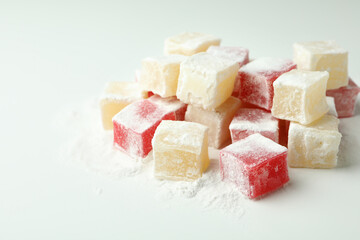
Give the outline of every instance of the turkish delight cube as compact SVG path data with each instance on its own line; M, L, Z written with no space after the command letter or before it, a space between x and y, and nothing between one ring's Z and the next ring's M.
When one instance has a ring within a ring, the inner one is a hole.
M335 105L337 113L339 117L339 118L352 117L354 114L356 103L357 96L360 92L360 88L356 85L356 83L349 78L349 83L347 86L343 87L337 89L327 90L326 95L329 96L333 97L335 100Z
M147 98L148 96L147 92L142 90L137 83L131 82L108 82L106 85L102 95L99 100L101 112L103 129L108 130L112 130L113 128L112 118L127 105L135 101L140 99Z
M344 86L348 85L348 52L342 48L334 41L314 41L310 42L298 42L293 45L294 53L294 61L297 65L297 68L301 70L320 71L329 71L329 79L327 83L327 89L335 89Z
M290 167L317 168L334 168L337 164L337 155L342 135L338 131L339 120L335 117L330 115L325 115L320 119L308 125L304 125L294 122L290 122L288 145L288 162Z
M245 48L241 47L216 46L210 46L207 51L209 53L217 57L218 57L234 61L238 63L240 68L249 62L249 50ZM232 95L232 96L237 97L238 97L239 92L240 88L240 81L239 74L238 74L235 79L234 88Z
M291 121L281 119L277 119L279 120L279 144L281 144L283 146L287 147L288 141L288 133L290 122Z
M162 99L157 96L152 96L151 98L143 100L137 101L127 106L113 118L114 130L114 145L132 157L137 158L145 158L152 149L151 141L154 135L156 129L162 120L178 120L178 118L184 119L184 115L186 111L186 105L175 99Z
M177 88L179 75L180 63L186 59L186 56L174 55L168 55L170 56L153 57L149 57L142 60L142 66L140 78L140 84L143 89L150 91L162 97L168 97L175 96Z
M208 129L206 126L196 123L182 121L162 121L155 133L152 143L153 147L154 167L154 174L156 178L172 180L184 180L189 181L197 179L201 177L203 173L209 165L208 144L208 137L207 133Z
M205 52L209 47L214 45L216 46L220 45L221 40L218 38L208 34L193 32L187 32L167 38L165 41L164 51L165 55L176 54L190 56L200 52Z
M135 82L138 83L140 82L141 72L141 71L142 70L139 69L135 70ZM146 91L149 98L150 97L154 95L154 93L150 91ZM140 88L140 85L139 86Z
M200 107L189 105L186 112L185 119L186 121L195 122L202 124L208 127L209 129L208 135L209 139L209 146L219 148L224 145L225 142L230 139L229 125L237 109L240 107L241 103L239 99L231 97L213 111L204 109Z
M272 58L266 57L262 57L254 60L242 67L239 71L239 94L238 96L242 101L250 103L267 110L270 110L272 106L272 102L274 94L273 83L278 77L284 73L296 68L296 66L291 60L287 59Z
M332 97L327 96L326 99L327 105L328 103L329 109L328 114L334 116L334 117L338 117L338 116L335 105L335 99Z
M274 96L272 110L272 115L277 118L291 121L295 121L304 124L308 124L322 117L329 109L325 96L326 90L326 85L329 74L325 71L321 72L317 71L293 70L280 76L274 83Z
M213 110L227 100L231 95L234 87L234 83L239 67L239 65L235 62L219 58L207 53L199 53L189 57L180 64L180 72L177 91L177 95L178 99L186 103L196 105L209 110Z
M252 199L275 190L279 188L289 181L288 171L286 158L288 149L257 133L247 137L228 146L220 151L220 170L222 179L236 184L240 189L243 194Z
M217 57L223 58L228 60L237 62L239 65L239 67L241 67L249 62L249 50L245 48L241 47L237 47L219 46L210 46L207 51L209 53Z
M268 112L262 109L250 108L240 108L236 113L233 119L230 124L229 129L230 129L232 142L235 142L245 138L255 133L259 133L264 136L276 142L279 142L279 120L273 117L270 112Z
M240 74L239 71L235 79L233 93L232 91L232 96L233 96L238 98L240 90Z
M162 98L162 97L155 95L148 98L148 101L150 101L156 105L160 107L166 112L174 112L175 116L175 120L179 121L183 121L185 119L185 115L187 108L188 105L181 102L175 97Z

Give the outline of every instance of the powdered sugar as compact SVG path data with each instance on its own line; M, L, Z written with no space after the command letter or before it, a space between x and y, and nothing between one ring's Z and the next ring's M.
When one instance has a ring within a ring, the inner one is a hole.
M218 151L214 149L210 148L209 154L211 159L209 168L200 179L192 182L177 181L165 181L155 180L156 187L158 187L156 197L161 200L168 200L174 198L183 198L192 199L198 202L206 209L212 209L214 208L223 210L224 212L233 214L239 217L244 214L245 209L246 198L241 194L239 190L234 184L221 181L220 168L218 162Z
M256 157L254 157L255 161L256 159L261 160L262 156L267 156L273 153L277 154L288 151L287 150L287 148L280 145L265 137L258 133L255 133L244 139L242 139L230 145L223 149L224 152L231 152L237 155L238 156L248 155L254 153L255 153ZM260 163L261 161L257 162Z
M294 43L294 47L298 49L302 49L303 51L307 51L316 54L331 54L342 53L346 53L347 51L339 46L334 40L331 40L327 41L318 41L302 42Z
M240 67L248 63L249 61L249 50L245 48L239 47L234 47L214 46L210 46L207 51L209 53L217 57L223 58L229 60L234 61L238 63Z
M187 58L182 64L181 62L181 66L186 65L184 66L190 67L194 70L204 73L217 73L234 67L238 69L239 67L237 63L235 61L222 58L219 58L211 54L206 52L201 52L203 53L199 53Z
M231 94L233 90L235 78L238 72L239 65L235 62L216 57L208 53L204 52L193 55L181 63L176 96L183 102L200 106L205 109L213 110L224 102Z
M274 87L279 86L285 85L286 86L292 86L297 87L302 89L306 89L312 86L316 83L323 80L324 78L328 79L329 77L329 73L325 71L318 71L296 70L292 70L292 71L285 73L275 80L274 84L273 82Z
M163 120L160 124L154 136L153 140L157 138L158 136L163 135L162 142L168 146L178 146L187 150L190 151L194 150L194 153L200 154L201 148L204 143L204 137L207 130L208 132L208 128L201 124L196 123L192 122L180 121L175 121Z
M121 111L118 114L114 116L113 120L120 124L124 125L126 127L136 131L137 132L143 132L148 129L152 126L163 117L166 113L161 109L147 100L142 100L133 103L127 106Z
M221 177L219 173L218 154L217 150L209 148L210 166L200 179L192 182L156 180L153 176L153 165L152 156L151 152L145 162L137 161L127 156L113 147L112 140L112 132L102 130L100 122L98 104L95 99L76 110L69 111L60 115L61 119L56 122L62 123L60 127L72 131L77 132L77 136L72 139L68 143L62 150L62 157L74 163L80 164L92 172L116 179L132 179L145 185L150 185L155 188L154 197L166 203L170 204L169 200L175 198L186 199L197 202L205 209L219 209L238 217L243 216L245 209L246 199L235 185L221 181Z
M237 112L230 125L230 130L240 130L263 131L277 131L278 127L278 120L271 115L272 114L261 109L244 108L240 108Z
M289 59L277 58L265 57L261 57L263 58L258 58L252 61L241 68L240 71L246 72L249 73L270 72L282 72L289 68L289 66L293 65L293 62Z
M139 161L135 161L113 147L113 135L112 131L104 131L100 123L100 112L97 101L93 100L85 105L80 109L65 112L60 115L61 119L57 120L57 127L71 132L73 136L61 151L63 158L72 162L78 163L84 166L91 171L109 176L113 178L119 178L133 176L139 174L144 166Z
M173 97L163 98L156 95L154 95L147 100L150 101L154 103L159 107L167 112L175 112L182 108L183 108L187 105L180 101L175 97Z
M113 120L131 129L136 130L136 132L142 132L151 127L157 122L165 116L173 112L176 116L176 111L180 110L187 105L179 101L175 98L171 98L163 99L157 96L152 96L151 98L135 102L127 106L121 111L116 115L114 116Z

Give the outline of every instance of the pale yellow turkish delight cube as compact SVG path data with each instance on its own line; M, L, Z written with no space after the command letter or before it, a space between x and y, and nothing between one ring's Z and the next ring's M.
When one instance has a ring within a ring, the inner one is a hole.
M152 141L154 162L155 162L154 173L155 177L160 179L177 180L183 180L190 181L200 178L209 165L208 144L208 129L206 126L196 123L181 121L175 121L163 120L157 128Z
M335 41L314 41L312 42L301 42L293 44L294 54L294 61L297 65L298 69L306 70L319 71L329 71L329 79L327 85L327 89L335 89L344 86L348 86L348 52L339 46L337 44Z
M141 99L148 97L148 93L142 90L138 84L134 82L108 82L106 85L102 95L99 102L100 104L103 128L106 130L110 130L113 129L113 125L112 118L126 106L135 101Z
M186 59L186 56L174 55L168 55L170 56L153 57L149 57L142 60L142 67L140 77L140 84L143 89L147 90L159 95L164 98L174 96L176 95L177 86L178 82L180 63Z
M208 53L199 53L189 57L180 64L180 72L176 96L183 102L201 107L205 109L212 110L219 106L230 97L234 88L234 82L239 69L239 64L236 62L216 57Z
M193 32L186 32L178 35L167 38L165 41L164 51L165 55L176 54L190 56L200 52L204 52L211 46L216 46L220 45L221 40L218 38L208 34Z
M317 168L334 168L337 164L337 156L342 135L339 133L338 128L339 121L336 117L329 115L325 115L320 119L308 125L303 125L293 122L290 123L288 139L288 162L290 167Z
M192 105L188 105L187 110L185 116L186 121L196 122L204 125L209 127L209 146L213 147L218 148L222 147L227 140L230 140L230 133L229 126L236 112L241 105L241 101L234 97L229 97L226 101L214 110L206 110L200 107L197 107Z
M326 99L326 85L329 74L325 71L322 72L318 71L293 70L280 76L274 83L274 96L272 110L272 115L277 118L291 121L295 121L304 124L308 124L320 118L328 112L329 108Z

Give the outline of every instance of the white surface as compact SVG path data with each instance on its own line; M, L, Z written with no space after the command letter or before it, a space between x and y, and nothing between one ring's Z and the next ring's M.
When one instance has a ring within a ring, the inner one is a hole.
M329 170L290 169L290 183L286 188L259 201L245 201L245 214L238 220L219 211L203 211L191 201L176 200L166 203L155 200L153 189L136 183L134 179L118 181L85 170L59 160L58 156L62 145L75 134L64 129L54 129L53 121L62 109L68 109L79 103L100 94L107 80L132 80L142 58L162 54L164 38L185 31L201 31L223 38L222 45L237 45L249 48L251 58L263 56L292 57L292 44L297 41L334 39L349 52L349 71L355 82L360 83L360 36L358 30L360 1L349 1L296 1L293 6L287 1L265 1L261 3L246 1L221 2L213 3L206 1L157 2L115 1L60 1L56 3L51 1L0 1L0 107L1 111L0 140L0 239L221 239L261 239L355 239L360 233L359 222L360 182L359 136L360 109L359 98L356 118L342 120L340 127L344 136L341 168Z

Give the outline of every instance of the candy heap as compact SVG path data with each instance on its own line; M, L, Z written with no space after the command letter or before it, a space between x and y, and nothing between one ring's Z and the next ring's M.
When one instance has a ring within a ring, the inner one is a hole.
M338 130L339 121L337 117L351 117L354 113L356 98L360 90L352 80L348 78L347 61L347 53L333 41L294 43L294 60L264 57L249 61L249 50L242 47L220 47L220 39L207 34L197 33L184 33L165 39L164 56L144 58L140 70L136 72L136 82L112 82L107 84L100 102L104 129L114 129L114 146L134 158L146 158L152 150L154 162L154 177L161 179L190 181L200 178L209 165L208 146L219 149L220 174L223 180L231 183L249 198L256 198L279 188L289 181L288 167L319 168L334 168L337 164L337 155L341 139L341 135Z

